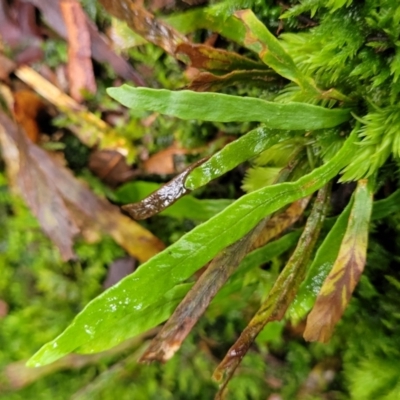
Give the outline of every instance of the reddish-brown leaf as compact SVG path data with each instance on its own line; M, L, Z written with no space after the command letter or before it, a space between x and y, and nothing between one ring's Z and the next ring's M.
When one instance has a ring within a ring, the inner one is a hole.
M115 150L98 150L91 153L89 160L89 169L105 182L112 186L116 186L131 179L137 175L137 171L127 164L126 159L121 153Z
M186 37L167 24L157 19L149 12L143 8L141 2L135 2L127 0L100 0L100 2L110 14L126 22L130 28L150 42L160 47L170 54L175 55L177 45L187 41Z
M26 134L33 142L37 143L39 139L40 129L38 123L38 118L40 113L44 112L45 106L43 100L33 92L26 90L22 90L14 93L14 105L13 109L15 120L23 127Z
M18 64L32 62L42 59L43 53L41 46L41 39L40 30L36 23L35 8L31 5L20 1L8 4L6 0L0 0L0 36L6 45L14 51L13 60Z
M145 86L145 82L138 72L137 73L127 61L113 51L106 36L100 33L99 32L95 24L93 23L85 16L88 29L90 34L91 50L92 55L95 60L102 63L106 63L110 64L114 71L125 80L134 82L137 86ZM39 9L47 24L59 35L65 39L67 38L67 30L61 13L60 4L60 0L24 0L24 2L33 4Z
M174 158L175 156L187 154L188 150L186 149L177 147L175 143L173 145L165 149L160 151L152 156L143 163L143 167L144 171L150 174L157 174L164 175L173 174L177 172L175 166Z
M342 316L351 298L353 292L360 278L364 268L366 260L366 254L368 239L368 229L372 206L372 191L370 186L366 180L360 180L354 194L354 201L351 212L347 229L340 248L338 256L333 266L331 271L324 282L313 309L308 316L306 328L304 334L305 340L325 342L329 341L335 326Z
M250 82L254 85L262 85L275 80L276 78L267 71L253 70L251 71L234 71L221 76L206 72L197 73L187 87L189 89L200 92L211 91L218 91L223 88L238 84L243 82L248 83Z
M229 71L240 70L267 69L264 65L238 54L206 45L202 44L195 44L187 42L183 42L178 45L176 51L177 54L183 54L189 57L191 67L213 71Z
M85 90L91 93L96 93L96 83L91 58L91 47L90 34L86 22L86 18L81 6L77 0L61 0L60 5L64 21L67 29L68 49L68 66L67 70L70 87L70 96L80 103L83 99L82 91Z

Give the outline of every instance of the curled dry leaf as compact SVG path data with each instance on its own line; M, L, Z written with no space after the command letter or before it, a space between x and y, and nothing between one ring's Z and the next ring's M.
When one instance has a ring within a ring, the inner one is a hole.
M305 340L312 341L328 342L333 332L335 326L342 316L351 298L353 292L361 276L365 265L368 240L368 227L372 209L372 190L367 180L359 180L355 193L354 202L352 207L346 232L341 244L338 256L333 266L331 271L324 282L313 309L308 316L306 328L304 334Z
M68 48L68 78L70 86L70 93L72 98L79 102L83 100L82 90L86 90L91 93L96 93L96 83L94 75L93 66L91 60L91 43L89 30L86 22L86 18L81 6L77 0L60 0L60 6L67 30Z
M4 113L0 111L0 141L10 180L18 189L39 221L44 231L60 250L63 259L67 260L74 257L73 246L73 239L78 233L91 232L108 234L130 254L141 261L145 261L162 249L164 244L148 231L121 214L118 208L96 196L81 182L76 179L69 170L60 165L46 152L28 140L11 120Z

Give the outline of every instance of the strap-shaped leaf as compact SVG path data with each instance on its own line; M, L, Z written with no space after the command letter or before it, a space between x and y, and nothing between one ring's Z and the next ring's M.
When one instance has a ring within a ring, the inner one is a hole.
M311 265L309 268L306 279L302 283L298 292L288 311L288 315L293 321L298 322L302 320L312 308L323 283L334 264L339 252L340 246L346 230L349 216L351 210L352 202L350 202L341 214L318 249Z
M240 164L256 156L271 146L289 139L294 136L291 132L269 129L263 126L249 132L226 146L192 171L190 173L186 179L185 184L187 188L193 190L202 186L231 170Z
M266 299L233 346L229 350L222 361L218 366L213 375L214 379L221 381L221 385L218 394L215 398L222 398L223 391L233 374L235 370L257 336L268 322L274 321L282 319L299 286L304 275L307 264L321 229L328 205L330 190L330 185L326 185L324 188L320 189L312 210L300 238L295 250L287 263L275 282Z
M302 72L298 69L290 55L284 50L279 41L255 15L251 10L243 10L235 13L235 16L241 20L245 24L246 32L242 43L248 48L258 53L260 59L274 70L280 75L296 83L304 89L307 89L318 94L318 90L313 84L312 80L302 74Z
M351 298L353 292L362 274L365 264L369 230L369 222L372 210L373 196L372 185L366 180L360 180L356 189L352 209L349 217L347 229L340 247L340 251L331 271L323 284L314 306L311 312L308 316L306 328L304 334L305 340L326 342L330 339L335 325L340 319Z
M181 198L175 203L160 213L160 215L173 217L180 219L190 219L198 221L204 221L215 215L234 202L234 200L228 199L199 199L189 194ZM135 181L124 184L116 190L115 195L116 199L122 203L129 203L138 202L160 188L161 185L157 183L144 181Z
M187 90L177 91L172 91L164 89L136 88L125 84L119 87L107 89L107 93L112 97L127 107L139 110L146 110L158 112L187 120L195 119L204 121L227 122L247 122L254 121L263 122L270 128L296 130L313 130L333 127L347 121L350 117L350 109L328 109L323 107L302 103L295 102L284 104L275 103L252 97L244 97L215 93L201 93Z
M129 313L143 310L157 302L176 285L188 278L195 272L218 254L221 250L240 239L247 233L262 219L286 205L319 189L337 174L344 166L355 150L354 142L357 135L353 132L336 155L327 163L295 182L278 184L258 190L244 196L212 218L189 232L171 246L142 265L131 275L125 278L89 303L65 331L53 341L43 346L29 361L29 365L42 365L47 364L73 351L99 351L109 348L110 344L101 340L104 335L116 334L120 342L128 337L120 334L120 324ZM93 343L92 349L87 345ZM110 345L116 345L115 341Z

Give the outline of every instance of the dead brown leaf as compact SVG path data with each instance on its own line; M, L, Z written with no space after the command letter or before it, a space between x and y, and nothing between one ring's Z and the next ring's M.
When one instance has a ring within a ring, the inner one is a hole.
M150 42L160 47L170 54L174 56L176 52L176 49L179 44L187 41L186 37L167 24L157 19L142 6L141 2L135 2L127 0L100 0L100 2L110 14L126 22L130 28Z
M146 86L145 82L138 72L134 70L132 66L123 58L115 53L112 49L106 36L98 31L96 25L85 16L88 29L90 34L91 52L93 58L100 63L108 63L118 75L128 81L132 81L139 86ZM39 9L46 23L59 35L66 40L67 37L67 30L61 13L60 4L60 0L23 0L23 2L32 4Z
M91 58L91 43L89 30L86 22L86 18L80 3L76 0L61 0L60 3L61 10L67 30L68 48L68 77L70 85L70 96L79 102L83 101L82 91L85 90L91 93L96 93L96 85Z
M135 270L136 262L134 258L128 256L126 257L117 259L110 265L108 269L107 276L103 284L104 290L114 285L126 276L130 274Z
M39 114L44 112L46 107L43 101L33 92L26 90L21 90L14 93L14 105L13 110L16 121L23 127L25 132L30 139L35 143L39 142L40 127L39 129L38 120Z
M188 42L183 42L177 45L176 54L183 54L189 57L191 67L208 70L225 71L242 70L262 69L263 65L246 57L239 55L239 54L216 48L202 44L195 44Z
M76 179L69 170L59 164L51 155L28 140L8 116L0 111L0 142L2 146L2 153L5 160L10 181L23 197L38 220L44 231L60 250L62 258L66 260L74 257L73 246L74 237L79 233L90 232L108 234L130 254L141 261L145 261L158 252L164 247L160 240L148 231L120 213L118 207L112 205L104 199L98 197L89 190L86 185Z
M143 167L144 171L150 174L155 174L164 175L176 173L174 157L178 155L183 155L188 153L188 149L178 148L175 144L165 149L160 151L152 156L143 163Z
M124 156L120 152L113 150L98 150L91 153L89 160L89 169L98 176L101 180L114 187L131 179L137 175L137 171L127 164Z
M35 9L32 5L19 1L9 3L5 0L0 0L0 37L4 42L14 52L13 60L18 64L33 62L41 59L43 55L41 44L42 39L40 34L40 30L36 23Z
M277 80L273 75L267 71L254 70L248 71L234 71L224 75L217 75L207 72L199 72L195 70L198 73L189 75L187 70L186 75L191 81L187 88L188 89L200 92L211 91L219 91L220 89L241 83L249 83L261 85Z
M302 199L300 199L291 204L286 210L278 214L274 215L274 217L269 220L264 230L260 234L256 240L253 244L252 249L253 250L260 247L264 245L279 235L292 225L302 216L304 211L309 203L312 196L309 196Z

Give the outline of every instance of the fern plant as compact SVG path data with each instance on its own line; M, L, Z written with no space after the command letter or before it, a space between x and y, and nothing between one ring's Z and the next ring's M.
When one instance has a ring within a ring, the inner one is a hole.
M391 158L397 159L399 155L400 110L398 106L400 65L399 32L400 6L393 0L354 2L350 0L307 0L285 11L281 22L293 31L285 31L278 39L250 9L239 9L253 6L268 23L268 5L261 11L257 1L226 1L214 6L190 10L183 14L170 16L163 21L150 16L141 26L136 20L142 11L129 1L111 2L103 0L103 5L114 15L126 19L138 33L181 60L187 60L203 71L183 90L136 88L127 85L107 90L110 96L131 109L151 111L187 120L211 121L218 123L259 123L258 127L249 131L207 159L200 160L167 184L139 202L124 207L134 218L140 219L164 210L185 195L199 188L245 162L253 163L243 184L247 193L222 209L147 262L131 275L93 300L58 337L43 346L29 361L30 366L46 365L71 352L89 353L103 351L169 319L143 356L143 360L166 360L172 357L194 325L211 302L217 303L230 294L251 270L265 263L278 236L282 234L292 252L280 274L267 293L259 309L215 371L214 376L221 384L220 395L253 341L268 323L285 318L297 322L307 318L304 336L306 340L328 342L344 312L366 265L370 222L398 210L398 191L373 203L373 197L384 184L380 168ZM184 36L191 29L209 29L235 43L230 49L245 48L245 55L191 43ZM356 181L356 187L346 206L334 218L327 219L332 183L339 178L340 183ZM252 82L267 82L263 91L256 90L258 97L234 95ZM302 227L287 234L287 229L304 214L308 216ZM229 86L229 94L211 92L215 83L226 92ZM190 278L206 265L206 269L196 281ZM206 84L209 92L196 92Z

